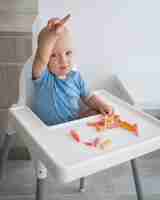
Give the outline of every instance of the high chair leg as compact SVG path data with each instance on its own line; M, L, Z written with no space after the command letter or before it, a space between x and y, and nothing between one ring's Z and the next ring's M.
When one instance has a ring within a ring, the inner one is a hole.
M80 192L84 192L85 190L85 178L83 177L81 178L80 179L80 185L79 190Z
M5 175L5 172L6 162L8 158L8 154L10 149L14 142L14 135L16 134L6 134L5 137L0 153L0 179L3 179Z
M134 159L130 161L133 175L134 182L136 191L137 199L138 200L144 200L143 191L142 192L142 187L140 179L138 170L136 162L136 159Z
M47 181L47 169L40 160L39 162L38 160L36 172L37 174L37 181L36 185L37 183L36 194L36 200L46 200L46 196L47 192L46 189L47 189L46 185Z

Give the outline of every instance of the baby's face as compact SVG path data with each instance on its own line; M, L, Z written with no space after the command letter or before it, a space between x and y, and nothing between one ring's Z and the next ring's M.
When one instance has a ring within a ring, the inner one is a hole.
M58 76L59 78L64 79L65 79L67 74L71 71L72 63L72 54L73 52L71 40L71 36L70 36L69 32L66 32L60 36L57 40L51 55L50 58L48 65L50 71Z

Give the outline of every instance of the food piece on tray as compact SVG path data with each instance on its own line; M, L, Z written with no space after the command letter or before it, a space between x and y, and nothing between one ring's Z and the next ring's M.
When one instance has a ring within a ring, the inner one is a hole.
M135 134L137 137L138 135L138 128L137 124L131 124L125 121L120 121L120 125L118 125L122 128L126 129L131 132Z
M79 132L78 134L75 130L71 129L73 130L70 130L70 134L73 138L75 141L80 142L80 137Z
M86 145L88 146L95 147L93 143L93 142L86 141L82 143Z
M114 114L110 116L107 115L101 119L95 122L91 122L87 123L88 126L95 127L97 131L97 132L101 132L107 129L118 128L119 128L119 127L127 130L133 133L137 136L138 136L138 128L137 124L130 124L129 122L125 121L123 121L121 120L119 115Z
M97 147L97 146L100 142L102 140L98 137L95 138L90 141L85 141L82 143L88 146Z
M103 150L110 150L112 147L112 143L111 139L105 139L105 140L99 143L97 147L98 147Z
M93 140L93 144L96 148L99 143L100 143L101 139L102 138L97 137Z
M101 150L105 150L110 149L110 148L112 145L112 141L109 139L102 140L101 138L97 137L89 141L81 141L80 136L78 132L72 129L70 130L70 134L75 141L79 143L81 143L88 146L101 149Z

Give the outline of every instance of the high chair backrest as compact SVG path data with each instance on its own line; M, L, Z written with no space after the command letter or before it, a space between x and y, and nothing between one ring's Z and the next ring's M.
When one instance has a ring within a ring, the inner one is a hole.
M21 73L20 81L19 85L19 89L20 91L19 96L18 105L25 105L23 104L30 106L28 107L32 108L32 104L34 96L34 89L32 81L32 70L33 56L31 56L27 61L25 64Z

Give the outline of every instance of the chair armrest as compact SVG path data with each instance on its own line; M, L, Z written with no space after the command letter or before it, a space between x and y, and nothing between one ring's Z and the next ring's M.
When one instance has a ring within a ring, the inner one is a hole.
M107 80L107 81L105 89L112 94L123 100L132 105L134 105L135 104L133 98L132 98L127 90L119 79L118 76L113 74L113 75L110 76Z

